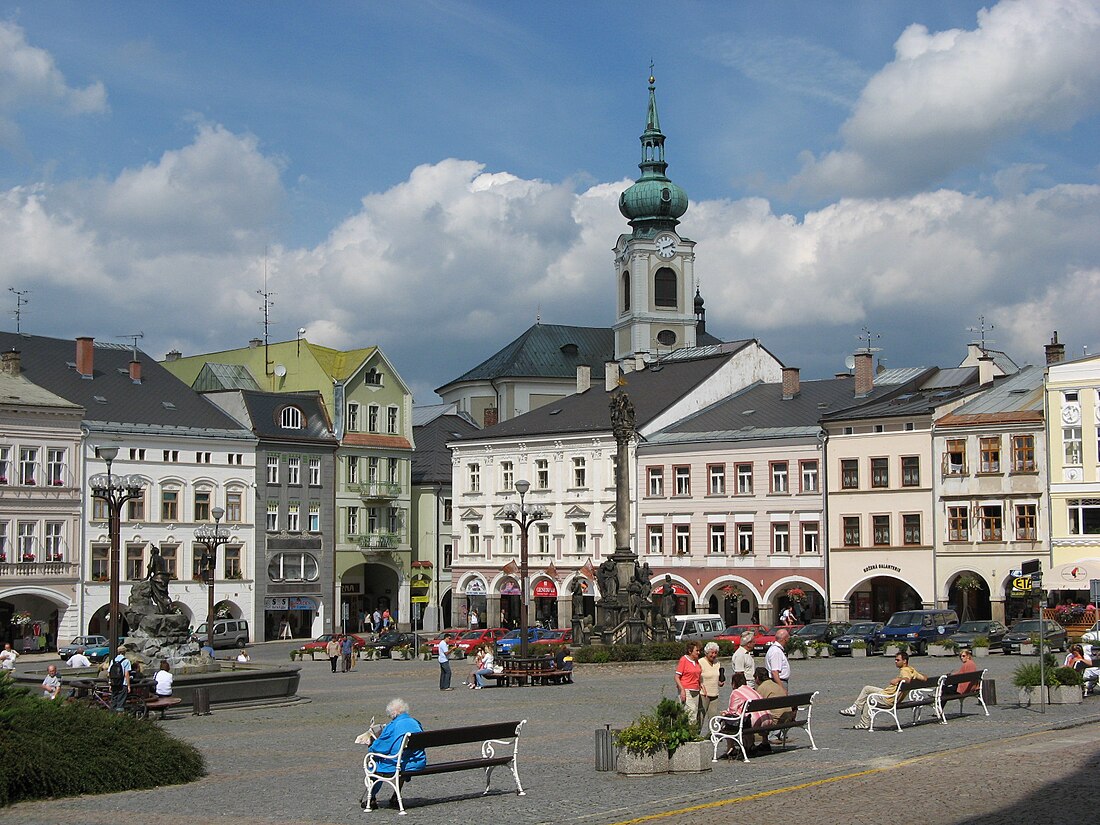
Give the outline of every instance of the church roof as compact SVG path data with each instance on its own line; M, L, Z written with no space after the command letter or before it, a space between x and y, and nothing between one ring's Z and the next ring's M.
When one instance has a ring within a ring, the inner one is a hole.
M537 323L496 353L461 376L435 390L440 392L451 385L469 381L509 378L549 378L558 379L575 378L577 365L591 366L593 380L603 376L605 363L614 360L614 337L611 329Z

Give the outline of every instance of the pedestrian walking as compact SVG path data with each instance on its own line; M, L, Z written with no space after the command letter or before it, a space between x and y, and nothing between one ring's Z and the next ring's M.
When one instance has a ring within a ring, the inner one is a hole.
M331 667L331 671L334 675L337 671L337 667L340 654L340 643L337 636L332 635L325 647L326 655L329 659Z
M784 692L788 692L791 670L789 662L785 652L785 647L790 635L788 630L781 628L776 633L776 639L769 645L765 658L765 664L771 679L783 688Z
M701 730L704 732L708 730L710 719L721 711L719 700L720 688L725 686L725 668L719 664L718 659L719 647L717 642L711 641L706 644L703 649L704 656L699 660L701 672L701 689L700 694L701 714Z
M351 635L345 635L342 640L340 648L343 660L343 672L349 672L352 668L352 658L354 650L354 644Z
M132 666L125 654L127 647L124 645L119 647L118 652L108 669L108 675L111 692L111 704L112 710L118 713L124 712L130 688Z
M376 608L372 615L372 632L376 634L380 632L382 625L382 616L379 610Z
M676 667L675 676L679 699L684 706L693 725L698 726L700 719L701 668L699 664L701 649L699 642L693 641L688 643L685 655L681 657Z
M479 624L479 618L476 610L471 610L469 616L469 629L477 629Z
M449 691L454 689L450 686L452 673L449 658L449 653L450 647L445 637L439 640L437 661L439 662L440 670L439 687L441 691Z

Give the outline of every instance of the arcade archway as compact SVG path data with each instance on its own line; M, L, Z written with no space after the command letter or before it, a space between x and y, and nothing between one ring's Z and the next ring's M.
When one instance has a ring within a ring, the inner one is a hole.
M892 576L877 576L863 581L854 588L849 598L849 617L852 622L858 619L873 621L885 621L894 613L900 610L922 609L923 604L920 594L907 583Z

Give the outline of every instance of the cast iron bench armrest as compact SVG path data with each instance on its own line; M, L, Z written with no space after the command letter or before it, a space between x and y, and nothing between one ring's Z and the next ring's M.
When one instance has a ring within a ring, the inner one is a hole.
M902 680L893 695L882 692L871 694L867 700L870 711L870 720L869 729L873 731L875 718L880 714L886 714L893 719L899 732L903 729L897 714L898 710L913 709L913 725L920 720L921 710L925 707L932 707L934 712L939 716L938 697L941 677L935 681L929 680ZM917 697L910 697L911 693L919 690L928 692Z

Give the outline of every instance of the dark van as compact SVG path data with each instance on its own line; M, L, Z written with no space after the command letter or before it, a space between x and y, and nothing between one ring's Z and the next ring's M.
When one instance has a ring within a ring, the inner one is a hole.
M888 642L903 641L910 645L910 649L920 655L925 654L929 643L949 636L959 628L959 619L955 610L914 610L898 611L891 616L882 629L876 632L874 639L875 650L880 653Z

